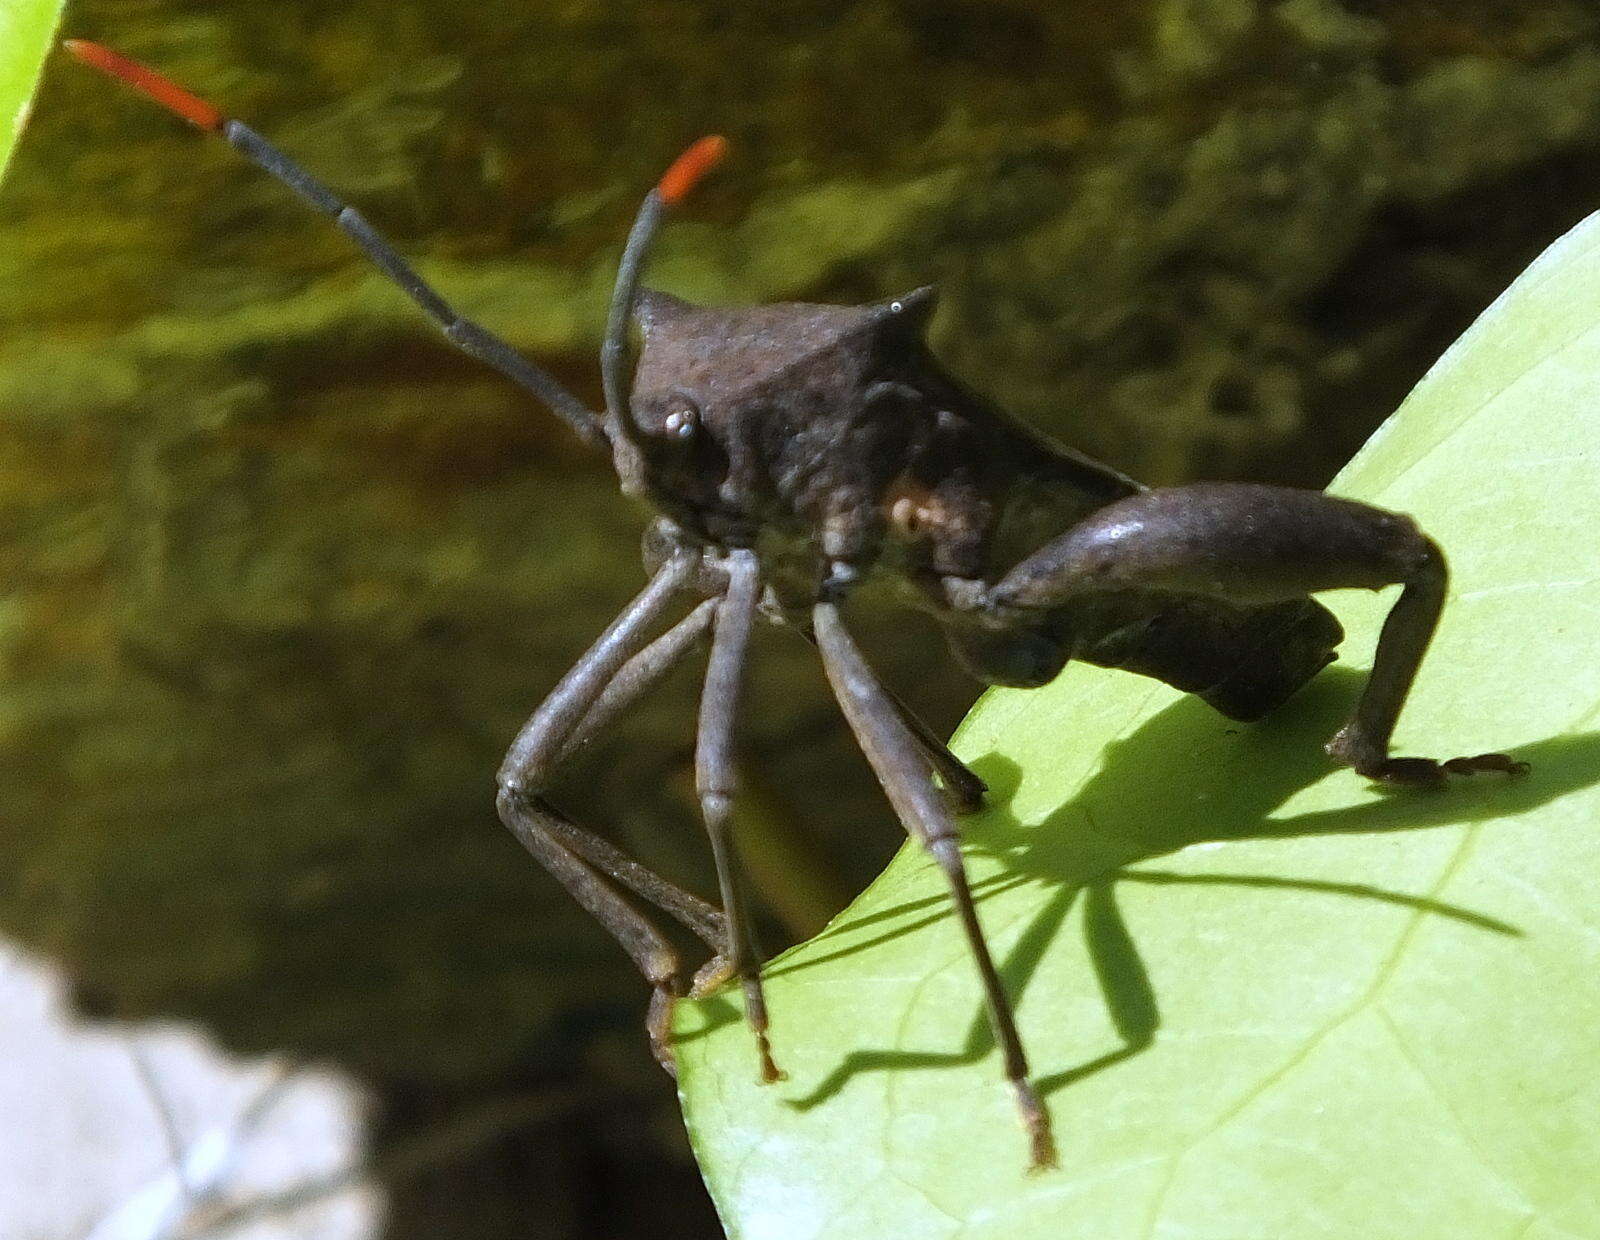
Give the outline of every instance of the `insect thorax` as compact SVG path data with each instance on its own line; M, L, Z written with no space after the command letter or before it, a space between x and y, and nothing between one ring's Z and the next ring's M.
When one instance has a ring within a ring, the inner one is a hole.
M1061 470L1079 466L984 406L942 372L921 338L933 303L930 289L858 308L791 303L740 309L708 309L654 292L641 293L636 311L643 339L631 401L636 440L617 455L625 485L695 537L718 546L753 546L768 556L814 561L816 576L840 561L868 571L980 578L997 570L997 560L1026 546L1000 551L1002 528L1023 513L1030 539L1045 536L1132 487L1107 471L1066 479Z

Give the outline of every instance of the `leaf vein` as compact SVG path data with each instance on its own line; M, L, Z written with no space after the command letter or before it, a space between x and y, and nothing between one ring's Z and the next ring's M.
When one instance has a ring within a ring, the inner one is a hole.
M1246 1091L1213 1122L1172 1155L1168 1170L1153 1199L1145 1230L1145 1240L1154 1240L1163 1210L1183 1161L1199 1147L1228 1126L1241 1114L1308 1060L1335 1033L1371 1005L1394 975L1427 915L1425 908L1417 908L1410 913L1393 946L1378 966L1366 990L1345 1009L1315 1032L1279 1066ZM1477 825L1466 827L1461 842L1445 863L1425 898L1436 901L1470 856L1480 836Z
M1456 1107L1425 1067L1407 1040L1396 1021L1383 1004L1379 1003L1373 1006L1379 1022L1392 1039L1400 1056L1410 1067L1427 1092L1441 1107L1480 1166L1517 1198L1520 1205L1538 1215L1538 1207L1524 1190L1504 1173L1475 1138L1470 1127L1462 1117Z

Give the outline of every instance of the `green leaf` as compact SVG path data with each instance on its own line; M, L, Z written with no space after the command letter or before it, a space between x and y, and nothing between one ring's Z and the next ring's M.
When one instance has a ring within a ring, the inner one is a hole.
M0 175L4 172L27 118L46 54L52 44L63 5L63 0L0 0Z
M982 1014L976 979L935 871L911 849L819 937L773 961L767 972L774 1047L788 1080L759 1087L753 1050L729 991L680 1008L681 1091L691 1138L730 1234L743 1240L862 1237L1142 1240L1545 1240L1600 1236L1600 740L1600 584L1596 571L1600 500L1600 217L1591 217L1542 256L1445 356L1336 482L1337 491L1414 514L1451 554L1455 594L1399 730L1399 752L1444 756L1505 748L1534 764L1525 780L1480 776L1439 793L1385 792L1324 760L1320 747L1350 709L1391 593L1326 595L1349 630L1344 659L1265 725L1233 726L1197 701L1131 676L1077 665L1044 690L991 692L959 731L956 747L994 786L993 808L968 822L969 862L984 894L979 911L1003 968L1060 1146L1060 1170L1027 1175L1024 1142Z

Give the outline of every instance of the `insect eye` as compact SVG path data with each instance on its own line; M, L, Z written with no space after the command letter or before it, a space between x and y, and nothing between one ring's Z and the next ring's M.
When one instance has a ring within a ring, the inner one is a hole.
M678 403L671 408L664 419L663 428L667 437L680 440L687 440L696 433L699 423L698 410L686 403Z

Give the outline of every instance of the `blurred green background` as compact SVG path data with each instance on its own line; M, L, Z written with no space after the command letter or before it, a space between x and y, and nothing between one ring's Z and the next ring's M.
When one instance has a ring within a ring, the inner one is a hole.
M284 1049L351 1069L378 1092L380 1154L469 1115L512 1115L395 1179L389 1237L690 1237L717 1233L677 1125L674 1095L644 1051L641 986L620 953L497 826L491 776L518 724L639 583L640 512L617 495L608 468L508 383L451 351L336 233L224 148L72 63L57 59L0 200L0 932L68 966L90 1015L194 1017L238 1050ZM1321 485L1441 351L1542 245L1600 203L1600 13L1580 0L901 0L784 2L325 0L99 0L69 7L65 28L151 62L257 126L363 207L455 302L598 400L593 360L614 262L640 194L687 140L714 130L734 139L734 159L664 239L651 283L710 301L863 300L938 282L935 346L955 371L1017 415L1152 483L1221 476ZM900 838L799 641L762 634L742 758L751 792L742 826L773 947L814 929L881 865ZM688 793L695 678L684 674L574 769L556 799L658 868L709 892L709 866ZM882 615L867 640L887 678L945 729L975 694L918 625Z

